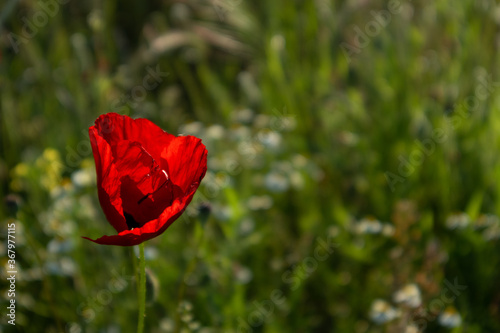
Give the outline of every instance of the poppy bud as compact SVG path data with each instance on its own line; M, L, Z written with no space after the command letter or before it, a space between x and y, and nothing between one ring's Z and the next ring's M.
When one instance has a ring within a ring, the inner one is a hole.
M5 198L5 204L10 215L14 217L17 213L21 204L22 200L18 195L14 194L8 194Z
M204 202L204 203L199 204L198 208L200 223L201 221L202 226L204 226L208 220L209 217L211 212L211 206L208 202Z

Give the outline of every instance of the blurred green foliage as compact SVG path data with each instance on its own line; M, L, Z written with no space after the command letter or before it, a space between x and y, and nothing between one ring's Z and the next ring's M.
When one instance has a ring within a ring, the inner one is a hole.
M99 114L114 112L150 119L170 133L201 136L209 151L209 171L188 211L161 236L146 243L148 281L147 332L445 332L500 332L500 165L496 150L500 148L499 5L495 0L414 1L287 1L197 0L76 2L59 0L23 1L9 0L1 5L0 74L0 196L6 201L0 212L2 223L2 332L131 332L136 328L135 249L97 245L80 238L113 234L97 202L94 168L87 130ZM16 225L16 327L7 324L7 223Z

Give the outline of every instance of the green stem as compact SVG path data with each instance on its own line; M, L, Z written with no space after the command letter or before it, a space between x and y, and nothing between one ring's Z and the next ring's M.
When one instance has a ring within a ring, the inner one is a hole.
M139 273L140 275L138 281L138 295L139 311L138 324L137 333L143 333L144 328L145 308L146 286L145 260L144 251L144 245L142 242L139 246L140 253L139 262Z

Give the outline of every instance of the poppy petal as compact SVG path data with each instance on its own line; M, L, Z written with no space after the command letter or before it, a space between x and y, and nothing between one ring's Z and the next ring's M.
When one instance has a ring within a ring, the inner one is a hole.
M159 160L163 148L168 146L176 137L164 131L159 127L150 121L142 118L136 119L114 113L109 113L100 116L96 121L95 124L103 138L112 146L123 140L135 141L140 143L152 156L155 160Z
M87 237L82 237L99 244L104 245L132 246L137 245L147 240L154 238L164 232L184 211L186 207L191 201L194 194L197 188L197 185L190 193L181 199L175 200L172 205L167 208L157 219L150 221L141 227L123 231L117 235L103 236L95 240Z
M191 184L196 181L199 182L204 175L204 171L199 167L205 165L205 173L206 171L206 166L207 152L205 147L202 143L200 139L192 136L181 136L173 140L169 146L164 148L162 154L162 164L168 164L168 171L171 181L176 185L180 187L183 192L187 192Z
M101 206L105 214L107 219L118 232L128 229L123 215L122 202L119 191L120 185L119 175L113 163L113 157L111 152L111 148L103 138L99 135L97 130L93 126L89 130L89 134L96 167L97 181L98 195Z

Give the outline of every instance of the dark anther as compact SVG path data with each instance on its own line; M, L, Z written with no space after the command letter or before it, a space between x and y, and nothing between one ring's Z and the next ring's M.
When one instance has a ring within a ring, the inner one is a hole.
M124 215L126 219L126 223L128 227L129 230L131 230L134 228L140 227L140 226L137 222L132 215L124 211Z

